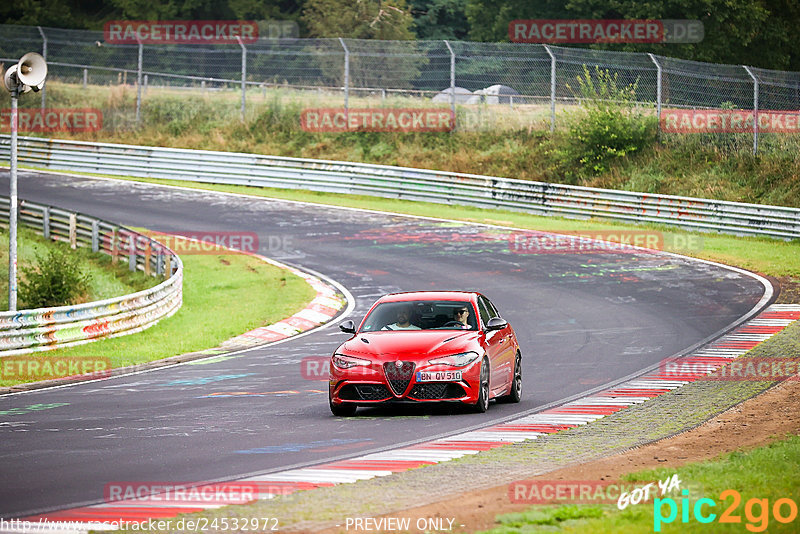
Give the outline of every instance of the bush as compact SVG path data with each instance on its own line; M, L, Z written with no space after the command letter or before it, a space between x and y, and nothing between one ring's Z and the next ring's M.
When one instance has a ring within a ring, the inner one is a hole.
M76 303L88 293L91 276L81 272L78 257L69 251L59 247L50 250L47 256L43 257L37 250L36 255L36 266L21 267L22 278L19 285L19 295L26 308L35 308L61 306Z
M655 142L657 138L657 117L647 116L635 100L637 83L620 88L617 84L617 74L612 75L606 70L602 70L596 67L594 76L584 64L584 75L576 77L579 85L576 96L582 100L583 110L572 117L570 128L570 135L564 156L580 163L583 169L595 175L607 171L613 162L633 153L641 151Z

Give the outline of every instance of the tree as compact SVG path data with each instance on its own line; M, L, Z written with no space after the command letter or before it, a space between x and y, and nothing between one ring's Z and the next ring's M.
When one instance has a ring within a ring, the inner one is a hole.
M467 40L469 33L469 24L466 14L467 0L411 0L411 12L414 18L416 34L419 39L431 40L436 39Z
M412 30L413 20L404 0L356 0L352 2L345 0L309 0L304 7L301 19L305 22L310 37L344 37L360 39L405 40L414 39Z

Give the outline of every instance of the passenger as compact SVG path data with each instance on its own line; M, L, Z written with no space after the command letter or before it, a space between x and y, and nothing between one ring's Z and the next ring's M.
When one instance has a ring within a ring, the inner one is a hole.
M411 314L412 310L410 305L404 305L397 309L397 322L387 325L382 330L420 330L421 328L415 325L410 322Z

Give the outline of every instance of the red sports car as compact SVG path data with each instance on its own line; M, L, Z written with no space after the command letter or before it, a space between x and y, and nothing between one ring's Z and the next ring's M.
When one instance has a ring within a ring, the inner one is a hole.
M329 399L331 412L337 416L352 416L358 407L387 403L453 402L471 405L477 412L486 412L490 399L518 403L522 395L521 354L514 330L499 314L489 299L479 293L449 291L397 293L384 296L373 305L357 329L351 320L341 323L340 330L354 335L338 347L332 356L330 364Z

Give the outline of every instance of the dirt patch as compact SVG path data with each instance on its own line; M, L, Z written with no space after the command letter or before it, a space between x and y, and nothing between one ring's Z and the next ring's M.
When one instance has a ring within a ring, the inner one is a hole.
M752 449L782 438L789 434L800 434L800 413L794 408L800 404L800 381L786 381L758 396L730 409L691 431L607 458L561 469L530 479L535 480L616 480L628 472L661 467L678 467L688 463L711 459L723 453ZM446 526L448 518L455 518L455 523L463 526L455 528L455 532L473 532L496 527L495 515L525 511L530 505L511 503L508 494L508 484L489 489L464 493L455 498L390 514L384 517L411 518L411 525L415 525L418 518L443 518ZM338 528L322 531L331 534L345 531Z
M790 276L778 277L781 290L776 302L781 303L800 303L800 279L797 279Z

